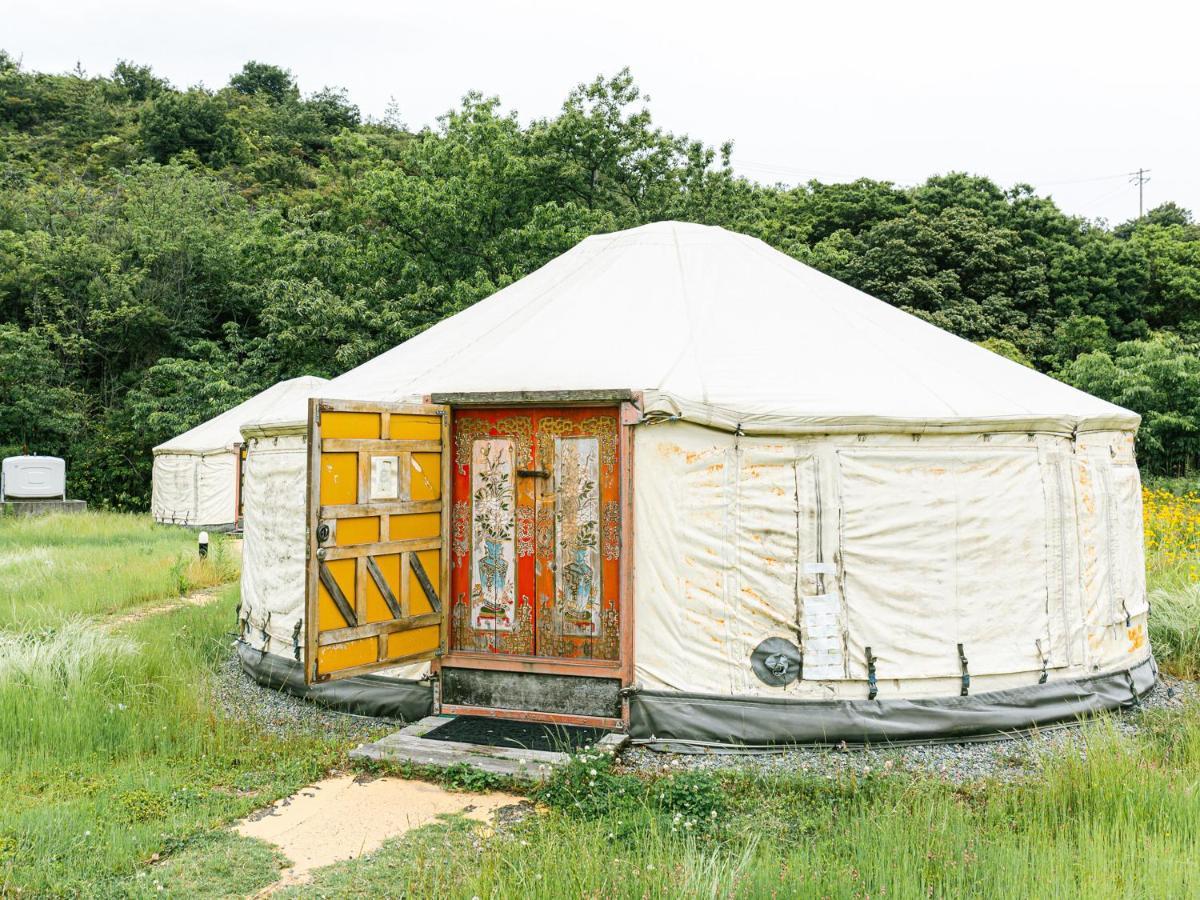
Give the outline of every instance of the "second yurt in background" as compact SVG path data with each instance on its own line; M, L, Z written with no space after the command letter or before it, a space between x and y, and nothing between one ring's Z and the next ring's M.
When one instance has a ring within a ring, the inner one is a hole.
M326 383L325 379L313 376L302 376L278 383L223 413L155 447L152 480L152 514L158 523L214 528L235 527L241 518L241 426L295 400L304 401Z

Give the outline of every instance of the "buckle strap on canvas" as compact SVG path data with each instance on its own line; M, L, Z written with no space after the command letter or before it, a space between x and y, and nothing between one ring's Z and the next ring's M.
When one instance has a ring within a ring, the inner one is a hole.
M868 672L868 676L867 680L868 686L868 700L874 700L877 694L876 658L872 653L871 647L867 646L865 650Z
M1045 684L1048 679L1048 655L1043 651L1041 639L1036 639L1035 644L1042 666L1038 684Z
M965 697L969 695L970 679L968 667L968 661L964 651L964 644L958 643L957 648L961 669L961 685L960 696Z
M298 663L301 659L300 635L303 624L303 620L298 620L295 624L292 636L294 657Z
M1131 705L1134 707L1140 707L1141 703L1135 685L1131 670L1127 669L1124 674L1131 697Z

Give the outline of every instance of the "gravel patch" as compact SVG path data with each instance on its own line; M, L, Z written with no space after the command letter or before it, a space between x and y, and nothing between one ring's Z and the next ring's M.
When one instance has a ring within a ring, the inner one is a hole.
M734 769L765 774L808 774L832 778L841 774L896 771L941 778L958 784L984 778L1012 780L1035 774L1048 759L1069 754L1086 757L1088 735L1110 721L1120 734L1135 735L1140 730L1142 710L1176 708L1200 701L1200 684L1163 674L1138 708L1117 711L1103 722L1057 725L1012 738L951 744L922 744L865 748L831 746L799 748L776 753L666 753L635 746L622 752L618 768L625 772L645 774L703 770L714 771ZM262 686L243 672L233 651L219 668L215 683L216 700L227 715L247 721L278 737L320 733L359 743L373 741L404 726L401 722L341 713Z
M368 742L398 729L403 724L385 719L357 716L337 711L303 700L285 692L262 687L241 669L235 649L231 651L218 669L214 685L217 703L226 715L248 722L275 736L288 737L303 734L324 734L349 741Z
M1175 708L1200 701L1200 684L1161 674L1154 688L1142 700L1141 707L1119 711L1102 721L1079 724L1072 723L1041 729L1027 735L994 740L943 744L917 744L874 748L832 747L805 747L774 753L667 753L634 746L622 754L620 770L640 774L662 774L671 772L736 770L765 774L803 774L831 778L850 773L904 772L961 783L987 778L1009 781L1036 774L1047 760L1069 754L1086 758L1088 736L1109 720L1119 733L1132 736L1140 731L1142 710Z

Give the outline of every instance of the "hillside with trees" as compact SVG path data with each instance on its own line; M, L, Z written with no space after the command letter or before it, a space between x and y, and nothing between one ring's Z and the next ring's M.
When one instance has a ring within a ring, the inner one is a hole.
M640 90L627 71L571 89L557 115L524 123L495 98L471 93L430 127L411 131L393 110L380 121L367 121L343 89L303 92L286 69L250 61L219 90L173 87L144 66L121 61L109 75L31 73L0 52L0 454L28 450L67 457L73 494L120 509L148 506L152 446L282 379L302 374L335 376L532 271L588 235L670 218L744 231L844 281L973 341L1143 414L1139 451L1147 473L1184 474L1200 464L1200 229L1187 211L1169 202L1115 228L1068 215L1027 185L1004 190L985 177L950 172L909 188L872 180L792 187L759 185L734 174L731 144L717 148L656 128Z

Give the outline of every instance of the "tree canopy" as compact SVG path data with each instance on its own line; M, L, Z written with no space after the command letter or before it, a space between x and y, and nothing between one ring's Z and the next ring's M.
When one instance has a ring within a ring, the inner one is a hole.
M1146 417L1139 448L1150 471L1180 473L1200 462L1197 344L1200 340L1200 230L1189 212L1169 202L1113 229L1069 215L1026 185L1004 190L985 177L950 172L909 187L864 179L845 184L761 185L735 175L730 144L715 148L655 126L646 99L627 70L570 89L558 114L524 124L496 98L471 92L428 129L407 130L393 109L384 122L365 120L344 89L327 86L306 95L287 68L251 60L220 89L174 87L145 66L122 60L108 76L30 72L0 54L0 452L28 450L67 456L74 493L121 509L147 506L151 447L281 379L303 374L335 376L527 274L590 234L671 218L713 224L755 235L796 258L992 350L1136 410Z

